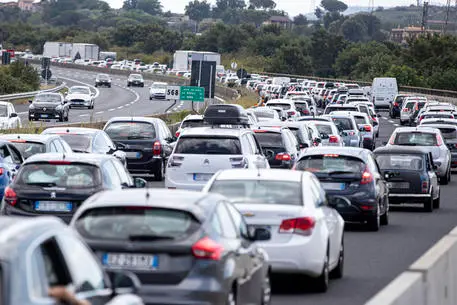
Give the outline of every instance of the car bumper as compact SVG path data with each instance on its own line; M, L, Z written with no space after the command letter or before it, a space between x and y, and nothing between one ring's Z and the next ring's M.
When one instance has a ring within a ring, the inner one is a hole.
M422 203L430 200L431 194L398 194L392 193L390 194L389 195L389 204L393 204L412 203Z
M29 117L38 120L51 120L58 119L62 116L61 115L59 112L48 113L30 112L29 113Z
M2 215L13 216L30 217L49 216L53 216L57 217L61 219L66 223L69 224L71 220L74 213L69 213L61 214L57 213L41 214L37 214L24 211L16 208L6 204L5 205L1 212Z
M139 162L136 160L127 158L127 167L128 171L132 174L151 174L155 171L156 171L162 162L163 165L163 159L161 158L153 158L146 162Z
M99 82L95 84L98 86L111 86L111 83L109 82Z
M83 102L77 101L70 101L70 106L73 107L86 107L91 106L91 101L81 101Z
M136 83L132 82L131 81L130 86L144 86L144 83Z
M363 141L363 148L370 149L372 148L374 143L374 139L372 138L364 138Z
M325 191L330 195L339 195L343 196L347 198L351 201L351 206L342 208L338 208L336 209L340 214L345 221L351 223L353 222L358 223L367 221L370 218L376 215L377 209L377 200L373 197L370 198L366 192L362 191L352 194L345 194L338 191Z
M173 176L168 172L165 177L165 188L172 189L192 190L193 191L201 191L205 185L206 185L207 181L197 182L196 180L195 182L187 181L186 182L173 180Z

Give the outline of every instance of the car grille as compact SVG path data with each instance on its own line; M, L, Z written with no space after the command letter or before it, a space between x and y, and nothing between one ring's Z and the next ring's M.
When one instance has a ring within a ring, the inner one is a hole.
M56 108L42 107L38 107L40 108L35 108L35 113L44 114L54 114L56 112L55 109Z
M86 101L82 99L72 99L71 102L74 103L83 103Z

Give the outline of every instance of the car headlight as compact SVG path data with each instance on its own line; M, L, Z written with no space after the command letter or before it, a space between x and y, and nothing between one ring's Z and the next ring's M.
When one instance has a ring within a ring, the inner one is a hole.
M61 110L62 109L62 105L58 105L55 109L57 110Z
M29 105L29 109L35 109L35 107L33 103Z

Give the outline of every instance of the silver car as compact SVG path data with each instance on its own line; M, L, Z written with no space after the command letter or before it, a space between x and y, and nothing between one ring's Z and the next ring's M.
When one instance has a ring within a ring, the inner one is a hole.
M319 132L322 140L321 145L324 146L340 146L340 147L344 146L343 138L341 136L338 130L338 129L334 123L329 121L328 122L317 120L315 121L309 121L310 124L314 125Z
M400 145L401 146L411 146L426 147L432 154L434 164L438 167L437 172L441 184L445 185L449 183L451 179L451 154L443 138L441 131L438 129L422 125L415 127L400 127L395 130L386 146Z
M362 140L360 132L356 122L353 116L350 111L338 111L334 112L329 115L338 129L343 140L345 146L358 147L362 147Z
M417 101L415 100L408 100L403 103L403 106L400 113L400 125L404 125L406 124L410 125L412 123L413 117L415 111L415 107L417 103Z
M374 150L376 142L374 130L372 123L369 116L367 114L359 112L352 112L352 116L353 115L359 129L359 132L362 139L362 147L370 150Z

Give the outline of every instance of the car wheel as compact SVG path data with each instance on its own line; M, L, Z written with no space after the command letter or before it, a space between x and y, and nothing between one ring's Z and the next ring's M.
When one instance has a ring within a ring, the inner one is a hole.
M261 305L269 305L271 302L271 288L270 275L269 271L266 275L264 280L262 284L261 299Z
M96 83L94 87L98 87L98 85Z
M426 202L424 202L424 211L427 212L433 212L433 196L431 195L429 199L426 200Z
M344 265L344 238L343 236L341 243L339 255L338 260L338 264L335 269L331 271L330 276L335 279L339 279L343 277Z
M328 290L329 282L329 256L328 249L327 251L322 272L320 276L318 278L314 279L314 290L317 292L323 293L327 291Z
M69 120L69 112L67 112L67 114L64 119L67 123Z
M64 113L62 113L59 117L58 121L60 122L64 122Z
M127 87L130 87L131 86L129 82L127 85Z
M400 125L404 125L405 124L404 121L403 122L400 118Z
M150 96L149 99L152 100L153 100L152 96Z
M108 85L108 88L111 88L111 85Z
M380 217L380 224L384 226L389 224L389 210L387 209L385 213Z
M237 304L236 299L236 295L234 289L232 288L228 294L227 296L226 305L235 305Z
M142 84L141 87L144 87L144 84Z
M440 178L440 184L443 185L447 185L449 182L450 174L450 170L447 171L445 176Z
M162 161L157 169L154 173L154 181L163 181L164 177L164 166Z
M376 215L372 216L369 217L367 221L367 227L369 231L373 231L374 232L379 230L380 224L380 209L378 204Z
M435 209L439 209L440 207L440 192L439 190L438 197L434 200L433 201L433 208Z

